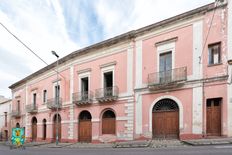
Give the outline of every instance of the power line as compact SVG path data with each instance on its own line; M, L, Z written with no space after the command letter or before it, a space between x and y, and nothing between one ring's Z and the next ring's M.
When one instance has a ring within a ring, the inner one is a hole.
M30 48L21 40L8 29L5 25L0 22L0 25L10 34L17 40L25 47L39 59L44 63L47 65L50 65L44 60ZM59 73L59 72L54 69L51 70L55 70L53 71L58 72L59 75L65 79L66 78Z
M209 28L207 33L206 38L204 42L201 54L199 57L200 61L199 59L199 65L201 63L202 57L205 47L206 46L210 31L212 27L213 22L215 15L215 14L217 7L218 2L216 0L216 5L214 10L213 15L211 19Z
M5 30L9 33L17 40L25 47L31 52L38 58L47 65L49 64L46 62L38 55L30 48L22 41L15 35L4 25L1 23L0 23Z

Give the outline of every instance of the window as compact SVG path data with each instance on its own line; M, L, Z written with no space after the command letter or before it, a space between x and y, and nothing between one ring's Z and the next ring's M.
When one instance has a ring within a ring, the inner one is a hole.
M209 54L209 65L218 64L221 62L221 43L214 43L216 44L212 44L208 46Z
M211 108L209 107L215 107L220 106L221 102L222 102L222 98L213 98L211 99L207 99L207 107Z
M165 53L160 54L159 67L159 71L160 83L166 82L170 82L172 78L172 52L170 51Z
M81 86L82 100L84 100L88 99L88 94L89 88L88 90L89 84L89 82L88 77L83 77L85 78L81 78Z
M104 73L104 88L113 87L113 72L111 71L109 72Z
M20 100L18 100L17 103L17 110L20 111Z
M55 98L59 99L60 97L60 85L56 85L55 88Z
M111 71L109 72L104 73L104 96L108 97L106 96L112 96L113 94L113 72Z
M4 112L5 120L5 127L7 127L7 112Z
M47 101L47 90L43 90L43 103L46 103Z
M34 93L33 96L33 104L35 107L36 103L36 93Z

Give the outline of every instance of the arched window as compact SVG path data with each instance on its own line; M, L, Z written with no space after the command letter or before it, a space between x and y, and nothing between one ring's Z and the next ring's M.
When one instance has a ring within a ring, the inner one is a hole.
M82 111L79 116L79 120L90 120L92 118L91 114L87 111Z
M160 111L175 111L179 109L177 103L174 101L170 99L163 99L159 101L158 101L153 108L153 112Z
M104 112L102 116L102 134L115 134L116 132L115 130L116 126L116 118L114 112L110 110L108 110Z

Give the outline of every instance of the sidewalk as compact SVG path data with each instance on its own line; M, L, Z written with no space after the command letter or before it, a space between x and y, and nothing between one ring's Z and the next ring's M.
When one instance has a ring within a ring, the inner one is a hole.
M188 146L188 145L177 139L154 139L156 140L152 140L150 146L152 148L160 148L175 147L179 147Z
M150 140L130 141L126 142L106 143L95 144L89 143L60 143L57 145L54 143L39 142L25 143L24 146L27 147L47 148L143 148L147 147L152 148L160 148L177 147L196 146L215 145L221 145L232 144L232 138L216 138L212 139L206 139L188 140L182 141L175 139L167 140L169 139L160 139ZM0 145L5 145L10 146L10 142L0 142Z
M193 146L197 146L212 145L219 145L232 144L232 138L215 138L211 139L202 139L192 140L188 140L182 141L185 143Z

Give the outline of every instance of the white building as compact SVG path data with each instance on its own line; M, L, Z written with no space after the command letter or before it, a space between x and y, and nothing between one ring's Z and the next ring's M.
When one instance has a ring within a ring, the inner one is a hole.
M7 140L10 134L9 134L11 129L10 124L10 116L11 104L12 100L4 97L5 96L0 96L0 140Z

